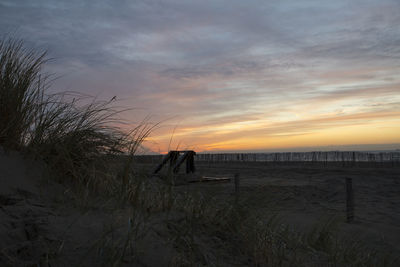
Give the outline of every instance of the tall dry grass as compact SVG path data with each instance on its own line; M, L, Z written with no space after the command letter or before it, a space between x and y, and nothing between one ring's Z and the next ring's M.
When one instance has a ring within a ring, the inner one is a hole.
M146 120L127 131L121 129L120 113L126 110L115 107L112 101L99 101L94 98L90 100L81 95L68 93L54 94L47 94L49 77L43 74L43 66L47 62L46 53L25 48L22 40L8 38L0 41L0 146L6 149L23 151L42 159L58 178L75 182L88 188L97 189L113 190L116 186L114 181L107 182L107 177L114 179L115 173L111 173L104 165L110 155L128 155L123 171L121 183L127 185L129 173L132 169L132 160L134 154L156 125L149 124Z
M31 130L32 121L34 121L41 106L46 86L46 78L41 73L42 66L46 61L46 52L38 53L35 51L24 48L22 41L9 38L0 41L0 137L0 145L7 149L20 149L26 142L28 134Z

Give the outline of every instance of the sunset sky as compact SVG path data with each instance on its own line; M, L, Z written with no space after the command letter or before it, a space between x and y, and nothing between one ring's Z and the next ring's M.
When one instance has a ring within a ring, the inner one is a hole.
M189 1L104 1L0 0L0 36L13 35L24 39L27 46L37 49L46 49L53 60L47 64L46 71L61 76L52 83L51 91L77 91L104 99L117 98L117 105L135 108L122 116L133 125L149 115L152 122L162 122L145 145L154 152L167 152L171 138L170 148L191 149L198 151L283 151L347 149L367 150L376 149L400 149L400 0L272 1L215 0Z

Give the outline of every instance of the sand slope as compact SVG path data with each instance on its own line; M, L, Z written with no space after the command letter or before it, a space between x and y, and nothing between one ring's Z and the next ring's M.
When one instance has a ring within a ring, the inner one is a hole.
M132 219L132 212L127 208L121 207L116 210L114 204L108 206L96 203L90 207L84 208L68 195L69 189L48 179L45 172L40 163L26 159L16 152L5 153L0 150L0 266L103 266L111 257L112 253L119 253L118 249L125 242ZM142 237L133 258L123 262L123 266L165 266L170 262L173 249L169 243L161 238L159 233L166 232L163 224L159 222L160 216L152 218L151 227L143 226L147 228L146 236Z
M36 166L34 162L29 162L16 152L4 153L3 150L0 154L0 245L1 251L0 258L0 262L6 265L19 266L32 264L40 262L40 259L51 253L52 248L56 246L57 239L48 227L49 218L54 214L52 210L43 199L38 186L41 176L40 169Z

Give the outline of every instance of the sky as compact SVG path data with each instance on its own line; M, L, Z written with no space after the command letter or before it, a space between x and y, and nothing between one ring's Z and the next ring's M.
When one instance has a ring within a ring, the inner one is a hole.
M14 35L23 39L26 46L47 51L52 60L46 65L45 72L54 73L59 77L52 83L50 91L76 91L106 100L116 96L118 106L133 108L121 115L132 127L147 117L152 122L160 124L145 144L149 151L165 153L169 149L193 149L199 152L246 152L279 151L400 149L400 0L338 0L254 1L250 0L210 1L131 1L37 0L33 1L0 0L0 37Z

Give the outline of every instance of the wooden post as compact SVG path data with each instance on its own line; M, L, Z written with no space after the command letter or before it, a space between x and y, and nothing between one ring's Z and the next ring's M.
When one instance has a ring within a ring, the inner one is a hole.
M168 162L168 159L169 161L172 155L172 152L170 151L164 158L162 162L163 163L160 163L154 171L153 174L159 173L157 172L160 171L164 165L165 164Z
M179 151L177 154L175 162L174 160L172 167L173 165L173 171L174 173L178 173L180 166L186 159L189 153L189 151L184 151L184 154L180 156L179 155Z
M237 173L234 175L235 191L235 202L237 203L239 199L240 193L240 177L239 173Z
M189 151L186 161L186 174L193 173L195 172L194 159L194 155L197 154L193 151Z
M346 212L347 222L350 223L354 220L354 194L352 186L352 178L346 178Z

